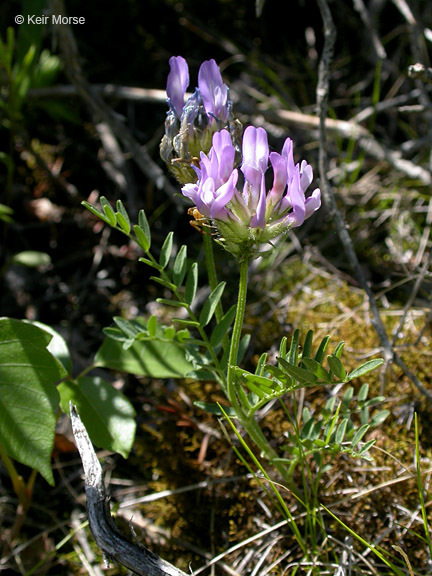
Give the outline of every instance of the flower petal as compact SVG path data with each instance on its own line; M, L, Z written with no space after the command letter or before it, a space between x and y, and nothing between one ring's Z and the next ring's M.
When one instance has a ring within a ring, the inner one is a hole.
M266 208L266 204L267 196L266 198L265 178L264 174L262 175L260 191L255 213L251 221L250 226L253 228L264 228L266 223L265 220Z
M309 218L314 212L320 208L321 204L321 193L320 189L315 189L310 197L307 198L305 202L305 219Z
M189 82L189 72L186 60L180 56L174 57L174 56L169 59L170 71L167 80L166 90L169 101L178 117L180 117L182 113L184 102L184 98Z
M305 197L300 184L300 172L298 168L294 171L293 177L291 181L288 186L288 190L287 195L289 198L292 207L293 213L295 220L299 223L295 225L300 225L304 222L305 216Z
M287 182L287 160L281 155L275 152L270 152L270 161L272 165L274 177L273 186L268 195L268 200L272 202L273 205L276 205L282 198L284 194L286 188Z
M227 209L227 205L231 200L234 194L236 187L238 176L238 171L234 170L231 175L227 182L220 187L217 191L217 196L214 200L210 209L210 217L216 219L226 219L227 215L229 214L229 210Z
M225 122L229 114L227 106L228 100L228 88L223 82L220 70L214 59L202 62L198 75L198 86L204 107L208 115L212 116Z

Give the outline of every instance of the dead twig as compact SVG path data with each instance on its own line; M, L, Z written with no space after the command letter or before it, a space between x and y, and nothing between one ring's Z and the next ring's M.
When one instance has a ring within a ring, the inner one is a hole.
M380 161L385 160L394 168L400 172L411 178L420 180L426 187L432 183L432 176L431 172L417 165L409 160L402 158L400 153L385 146L376 140L372 134L365 128L356 122L325 118L324 125L326 132L334 133L344 138L354 139L356 142L367 154ZM263 105L259 106L261 112L265 118L271 121L274 120L288 124L294 124L311 129L319 129L320 121L316 116L305 114L301 112L286 110L267 110Z
M327 116L330 73L330 68L333 57L334 47L336 36L336 30L327 0L317 0L323 21L324 29L324 46L319 68L319 75L317 89L317 107L319 119L319 139L320 143L319 158L320 183L323 197L334 223L348 259L356 277L367 296L372 314L372 323L376 331L383 349L384 358L387 364L394 362L402 369L407 377L412 381L419 391L423 394L432 402L432 393L426 389L417 377L411 373L401 358L395 353L380 316L373 293L364 275L350 237L347 226L337 206L333 191L327 176L328 172L327 143L327 129L326 122Z
M182 200L177 197L178 190L169 182L161 167L156 164L150 156L144 146L140 145L135 139L126 125L118 118L107 104L96 94L92 90L82 72L78 50L70 25L63 24L56 27L60 47L65 64L65 68L72 83L81 97L88 107L92 115L105 123L120 142L131 154L138 166L148 179L153 182L158 190L164 190L170 197L175 204L184 206ZM64 0L52 0L52 13L65 15Z
M187 576L184 572L164 560L143 546L130 541L118 530L110 513L109 501L106 496L101 466L99 462L87 432L77 412L76 407L70 404L70 414L73 432L83 465L85 476L86 503L90 529L98 546L108 560L112 559L124 566L139 576Z

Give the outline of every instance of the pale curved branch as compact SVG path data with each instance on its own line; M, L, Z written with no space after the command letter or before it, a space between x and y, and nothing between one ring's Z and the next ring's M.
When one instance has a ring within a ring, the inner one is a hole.
M119 531L110 513L109 502L105 492L102 469L85 427L78 414L76 407L70 403L70 414L73 432L84 469L85 479L86 503L90 529L98 546L108 560L113 560L140 576L187 576L184 572L161 558L140 544L132 542Z

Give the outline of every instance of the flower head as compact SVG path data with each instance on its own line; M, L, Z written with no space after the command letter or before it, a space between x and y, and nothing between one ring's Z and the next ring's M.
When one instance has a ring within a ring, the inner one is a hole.
M198 75L198 86L193 94L185 101L187 89L189 85L189 70L186 60L180 56L173 57L169 59L170 70L167 80L167 100L169 108L165 125L165 134L162 140L160 148L161 157L166 163L173 174L182 184L196 181L196 174L190 165L198 164L201 151L208 153L212 143L212 137L215 132L224 129L228 130L231 135L231 142L237 140L239 129L239 124L232 115L232 103L229 97L229 89L223 82L220 70L214 59L202 62Z
M235 150L229 134L225 129L213 135L213 146L207 155L201 151L200 160L200 168L195 168L198 181L194 184L190 183L182 188L182 193L193 201L202 216L212 221L221 236L221 241L230 252L240 259L249 259L256 253L260 244L268 242L292 228L299 226L321 206L320 190L316 189L307 199L304 194L314 178L312 168L304 159L300 164L294 164L292 139L286 138L281 154L269 151L267 134L264 129L250 126L244 131L242 149L241 179L234 162ZM272 187L267 191L266 178L271 166L273 174Z

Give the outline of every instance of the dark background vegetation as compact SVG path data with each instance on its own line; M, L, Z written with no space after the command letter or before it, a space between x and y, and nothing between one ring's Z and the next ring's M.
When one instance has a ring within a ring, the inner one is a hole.
M102 340L102 328L111 324L113 315L148 314L159 290L148 280L148 270L138 262L139 252L120 235L103 227L80 205L83 200L97 201L97 196L123 200L133 219L140 208L145 208L152 224L155 245L173 228L178 244L189 242L192 255L201 258L197 234L170 195L140 170L129 150L123 147L128 185L124 189L115 182L103 162L110 163L96 129L94 119L80 96L59 97L44 101L30 92L12 138L9 129L0 128L0 150L12 154L15 170L12 186L8 188L5 165L0 164L0 202L13 208L13 223L0 223L0 315L38 320L59 329L69 344L77 371L90 363ZM245 125L258 120L269 129L271 147L278 151L288 134L295 141L297 160L306 157L313 166L318 186L318 133L295 123L288 126L267 119L255 95L271 100L273 110L294 110L314 115L318 68L323 42L321 15L315 0L266 1L258 18L253 0L219 0L212 2L157 0L113 2L65 1L68 16L85 16L85 24L72 26L84 75L90 85L109 84L165 90L169 56L182 54L189 62L193 90L201 62L212 57L219 63L234 100L237 115ZM428 213L431 186L364 152L356 141L337 134L329 138L329 158L338 204L347 220L363 269L376 293L389 289L379 304L399 309L404 307L416 277L431 247L428 237L424 257L415 262L421 236L430 224ZM381 61L374 50L370 28L362 20L355 1L335 0L329 2L338 32L331 75L330 116L346 121L373 104L411 93L419 85L407 75L408 66L418 61L430 66L431 43L422 36L423 27L432 27L432 6L430 0L409 0L417 25L409 25L393 0L372 0L366 6L387 55ZM260 318L269 319L266 330L260 323L249 357L273 345L300 317L308 328L325 321L331 331L337 287L348 287L346 307L359 306L357 285L325 206L299 231L280 270L258 266L251 282L251 327ZM139 424L145 428L152 417L158 424L153 440L141 427L133 453L128 463L112 458L126 478L148 483L152 490L199 481L208 470L196 463L200 443L194 418L201 418L171 384L141 382L131 379L122 384L137 408ZM189 515L197 511L195 499L180 498L174 507L157 509L150 513L177 534L210 547L210 540L201 534L210 513L215 510L221 534L216 546L235 540L235 530L230 522L243 527L238 538L246 537L249 526L240 508L252 506L240 484L230 492L203 496L201 511L192 521ZM424 99L413 96L406 104L424 105L416 112L401 112L396 105L362 123L386 149L399 151L407 160L430 171L431 129L430 89L426 83L422 88ZM38 534L42 526L66 522L53 536L43 537L47 554L69 528L67 521L76 504L74 489L80 490L79 467L75 455L57 455L58 483L54 492L39 480L34 508L23 531L23 538ZM138 102L109 98L105 99L157 165L162 166L158 151L166 112L166 103L143 100ZM4 41L9 25L53 54L60 54L57 33L52 27L16 27L14 15L42 14L48 2L3 1L0 16L0 33ZM424 281L412 306L425 313L417 328L428 335L421 367L413 361L412 370L421 371L426 386L432 382L423 362L430 362L430 276ZM312 293L322 292L324 311L297 300L296 280L307 278L312 269L301 264L303 258L314 264ZM430 431L430 407L400 373L399 391L409 412L416 401L425 412L423 426ZM39 573L65 574L84 573L70 549ZM11 257L24 250L38 250L49 255L51 263L34 269L12 264ZM236 287L236 265L219 249L215 250L223 278L232 280L232 294ZM1 491L6 503L5 526L10 525L15 503L5 474L1 473ZM291 293L299 314L279 309L276 303ZM68 70L63 66L52 85L69 84ZM376 336L359 343L364 350L378 346ZM208 452L208 466L219 466L217 450ZM335 332L346 340L355 328L344 327ZM203 391L187 390L193 400ZM178 420L189 421L189 427L178 428ZM229 447L218 449L229 460ZM278 288L272 291L269 278L276 281ZM373 535L375 524L370 520L369 533ZM32 560L23 559L28 570ZM413 259L404 258L410 249Z

